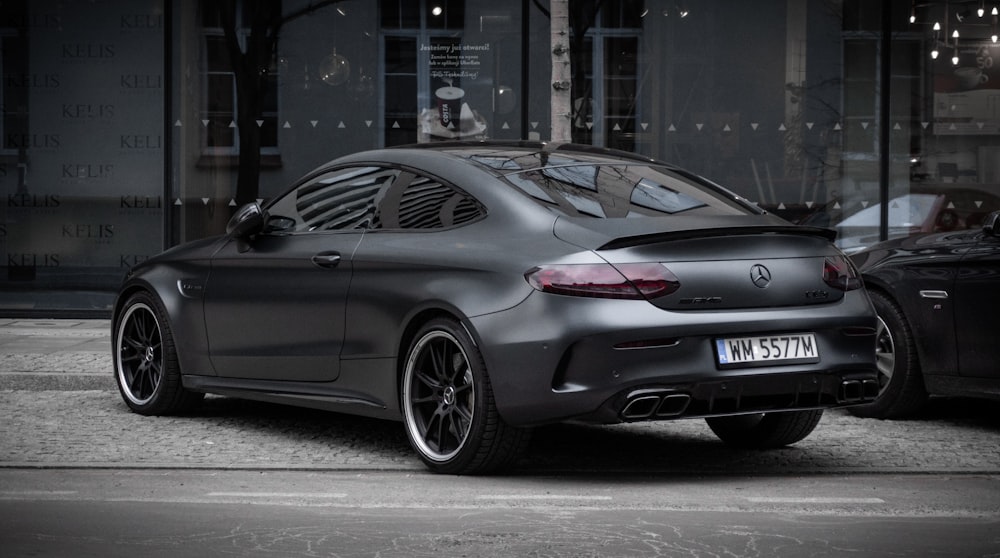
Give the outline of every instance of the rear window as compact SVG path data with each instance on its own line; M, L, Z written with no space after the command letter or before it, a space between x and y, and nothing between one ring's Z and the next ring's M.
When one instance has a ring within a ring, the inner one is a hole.
M493 170L497 175L537 202L556 212L569 216L588 216L598 218L627 218L658 217L683 214L739 215L753 212L745 202L738 201L735 195L713 185L700 182L670 168L627 162L563 157L555 154L547 156L543 165L537 155L515 158L484 154L469 158Z

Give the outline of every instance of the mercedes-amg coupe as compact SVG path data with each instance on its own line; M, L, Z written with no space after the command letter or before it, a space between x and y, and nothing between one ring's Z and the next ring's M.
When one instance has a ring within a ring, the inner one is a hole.
M771 448L797 442L813 432L825 409L872 401L878 392L875 351L876 315L853 264L832 243L832 230L790 225L726 189L676 167L635 155L574 145L484 142L439 144L378 150L341 157L315 170L268 203L243 205L230 220L227 234L175 247L133 268L123 282L112 319L114 372L125 403L136 413L151 415L187 412L208 393L401 420L417 454L432 472L482 474L512 465L527 444L531 427L566 420L601 424L703 417L722 441L746 448Z

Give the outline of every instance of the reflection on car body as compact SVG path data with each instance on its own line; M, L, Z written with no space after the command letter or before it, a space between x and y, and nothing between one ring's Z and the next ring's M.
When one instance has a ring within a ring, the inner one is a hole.
M366 152L337 159L315 170L263 208L253 203L236 212L226 235L174 248L134 268L122 285L113 320L116 377L125 402L136 412L149 415L175 413L192 408L205 392L402 420L414 449L431 470L448 473L484 473L511 465L527 443L532 426L567 420L601 423L704 417L722 440L743 447L774 448L801 440L815 428L824 409L860 403L876 397L875 315L853 266L833 244L830 230L790 225L726 190L678 168L633 155L577 146L524 143L441 144Z
M950 231L981 228L985 218L992 211L1000 208L1000 197L985 191L960 185L948 185L948 187L918 187L904 195L896 196L889 200L888 219L888 238L893 239L924 233ZM834 208L839 204L835 202L821 207L800 222L804 225L836 228L838 234L837 245L849 255L879 242L882 207L880 203L871 204L844 216L842 210Z

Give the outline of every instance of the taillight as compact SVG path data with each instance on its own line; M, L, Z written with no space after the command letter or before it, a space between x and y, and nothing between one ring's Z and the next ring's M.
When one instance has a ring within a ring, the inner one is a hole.
M542 292L565 295L598 298L631 299L651 299L667 295L676 291L680 286L679 279L662 264L654 263L640 263L636 264L581 264L549 265L537 267L526 273L525 277L532 287Z
M825 259L823 271L823 279L825 283L834 288L844 291L849 291L857 289L862 286L862 282L853 264L846 257L840 256L832 256Z

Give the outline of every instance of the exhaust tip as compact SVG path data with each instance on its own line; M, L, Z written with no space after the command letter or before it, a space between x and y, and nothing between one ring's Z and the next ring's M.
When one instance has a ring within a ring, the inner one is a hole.
M664 396L656 412L656 417L675 417L683 414L686 410L691 400L690 396L686 394L669 394Z
M632 421L660 418L666 418L679 416L685 412L691 400L690 395L681 393L662 391L640 390L628 395L626 404L620 414L622 419Z
M647 418L651 416L657 408L661 398L656 395L647 395L632 399L627 403L625 407L621 412L622 417L629 420L639 420Z
M877 398L879 394L879 385L878 381L873 379L863 380L863 395L866 400L873 400Z
M872 401L877 398L879 391L879 386L877 380L873 379L867 379L863 380L846 380L842 382L840 392L840 398L843 403L856 403Z

